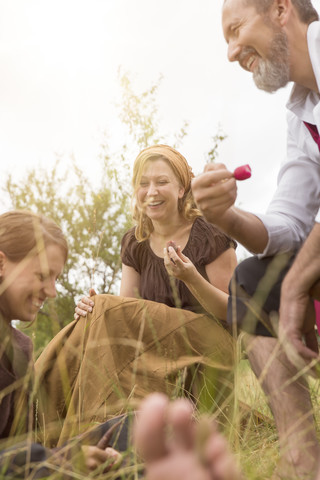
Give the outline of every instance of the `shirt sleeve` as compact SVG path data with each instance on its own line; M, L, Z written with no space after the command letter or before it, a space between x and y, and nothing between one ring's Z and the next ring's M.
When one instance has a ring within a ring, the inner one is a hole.
M192 253L192 260L195 264L203 266L207 265L216 259L222 253L230 248L236 248L237 245L235 241L225 234L215 226L209 223L203 218L199 217L195 222L192 234L192 239L190 248Z
M141 270L139 262L139 254L138 256L139 245L135 237L135 228L133 228L126 232L121 241L121 257L122 263L133 268L141 275Z
M263 253L258 257L261 257L287 251L296 251L301 245L313 227L316 218L320 220L319 210L320 200L320 168L319 161L315 161L311 156L304 152L304 149L299 148L298 143L290 131L288 137L287 151L288 159L282 166L279 173L278 178L277 190L267 210L266 214L255 214L264 224L268 232L269 240L267 245ZM301 131L296 130L297 137ZM306 138L308 143L313 139Z

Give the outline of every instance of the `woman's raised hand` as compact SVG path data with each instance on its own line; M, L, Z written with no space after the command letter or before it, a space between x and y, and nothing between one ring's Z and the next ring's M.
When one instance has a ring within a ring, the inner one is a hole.
M180 246L175 248L170 245L164 249L164 263L168 274L176 278L186 282L191 280L193 275L196 273L196 269L194 265L190 260L190 259L183 254Z
M89 292L89 296L83 295L81 299L78 303L75 309L74 318L76 320L78 320L81 316L85 318L88 312L92 312L94 305L94 303L90 297L91 297L97 294L96 293L94 289L90 289Z

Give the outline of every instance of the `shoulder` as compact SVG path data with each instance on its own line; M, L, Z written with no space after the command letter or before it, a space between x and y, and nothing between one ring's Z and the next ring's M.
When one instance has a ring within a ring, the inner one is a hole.
M128 248L129 245L133 245L138 243L135 237L135 228L137 227L133 227L125 233L122 238L121 243L121 251L122 251L127 248Z
M25 334L16 328L13 328L13 335L12 333L13 342L16 348L17 348L24 353L28 360L29 359L30 359L32 355L33 349L33 344L30 338Z
M237 244L234 240L223 232L216 226L210 223L203 217L197 217L195 221L193 226L192 231L193 236L201 238L212 243L221 242L231 247L236 248Z
M224 233L214 225L206 221L204 217L197 217L194 222L191 232L189 245L192 258L194 262L205 265L215 260L223 252L230 248L236 248L237 244L233 239Z
M313 63L317 64L318 60L318 55L320 44L320 22L319 20L317 21L311 22L308 27L307 35L308 47L309 52L312 62Z
M123 237L121 243L121 260L125 265L133 267L138 273L141 273L141 266L146 255L146 241L138 242L135 236L135 227L132 227Z
M122 261L127 264L129 260L131 256L135 256L135 252L138 247L138 242L135 236L135 227L133 227L125 233L121 241L121 255Z

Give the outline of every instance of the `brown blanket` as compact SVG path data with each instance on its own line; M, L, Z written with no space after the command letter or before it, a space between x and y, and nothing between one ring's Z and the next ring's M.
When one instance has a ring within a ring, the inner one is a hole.
M36 372L39 389L38 420L42 427L42 441L48 446L60 445L72 436L86 430L97 422L102 422L114 415L135 407L135 402L151 392L160 391L171 395L176 394L187 367L189 372L198 365L204 365L227 372L233 367L233 339L218 323L208 316L169 307L163 304L143 300L107 295L99 295L94 298L95 306L92 314L71 323L60 332L48 345L36 363ZM195 384L199 376L194 376L191 381Z

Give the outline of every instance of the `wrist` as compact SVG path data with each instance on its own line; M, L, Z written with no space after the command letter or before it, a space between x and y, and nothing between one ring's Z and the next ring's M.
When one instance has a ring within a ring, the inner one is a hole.
M180 278L180 280L182 280L188 288L196 286L199 282L199 278L203 278L201 276L194 265L186 271Z
M285 278L282 284L281 289L281 303L285 303L288 304L293 302L294 303L304 298L309 295L307 290L300 288L304 284L298 281L297 282L297 277L290 275Z
M232 228L235 224L236 220L236 213L233 207L231 207L224 212L211 220L211 224L212 223L225 232L228 233Z

